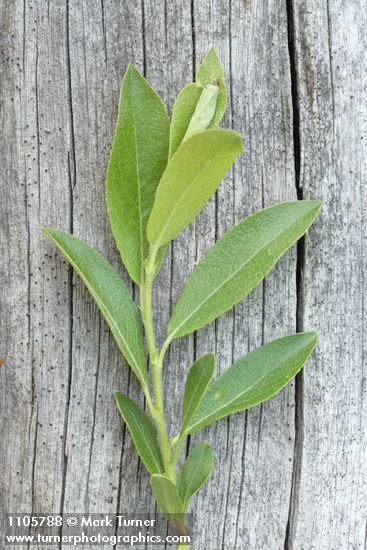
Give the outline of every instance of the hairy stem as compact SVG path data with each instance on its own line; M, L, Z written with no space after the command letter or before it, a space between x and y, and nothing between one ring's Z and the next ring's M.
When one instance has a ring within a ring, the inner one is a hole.
M153 319L152 296L152 289L154 277L157 249L152 248L147 262L145 268L145 275L144 280L141 286L141 307L142 317L145 329L149 355L151 364L154 395L154 403L151 412L156 425L166 474L175 482L175 476L174 467L171 462L171 450L168 438L164 410L164 404L162 382L162 372L164 357L170 343L168 339L160 351L160 353L156 345Z

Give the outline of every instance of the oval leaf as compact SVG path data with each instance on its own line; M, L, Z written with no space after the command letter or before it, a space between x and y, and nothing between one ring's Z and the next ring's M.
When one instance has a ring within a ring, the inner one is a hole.
M43 231L53 240L79 275L92 295L105 318L121 351L145 389L149 387L146 355L141 327L135 305L122 279L108 262L88 244L74 236L56 229L47 228Z
M150 419L146 413L131 399L126 395L116 391L115 396L117 406L129 430L136 448L137 452L150 474L159 474L164 472L163 462L159 446L157 441L156 432Z
M215 367L215 357L213 353L208 353L194 362L189 372L186 382L182 410L182 431L184 431L188 423L191 419L197 408L201 400L203 395L207 389L213 376Z
M119 109L116 130L107 171L106 200L113 233L124 264L131 277L137 284L141 283L144 260L147 256L149 246L146 235L146 226L154 201L156 189L167 163L169 143L169 120L164 104L148 83L132 64L130 65L124 77L121 89Z
M184 524L185 518L185 514L184 505L180 497L177 489L170 479L163 475L151 475L151 484L153 493L162 511L167 517L168 519L178 521Z
M269 272L283 253L301 237L316 218L321 205L321 201L296 201L282 203L262 210L246 218L222 237L217 242L200 261L189 278L175 307L167 329L171 339L188 334L210 322L242 300Z
M157 190L155 201L148 223L148 240L157 248L175 238L201 209L216 189L220 181L237 156L242 150L242 141L239 134L230 130L214 129L201 132L195 134L179 147L175 155L170 159Z
M190 452L181 470L177 479L177 485L180 496L186 509L192 497L200 488L205 482L211 474L214 463L214 455L209 443L199 443Z
M240 359L230 367L209 387L187 429L187 433L192 433L226 416L252 407L270 398L288 383L302 367L313 350L317 341L317 334L313 332L305 332L277 339L250 353Z

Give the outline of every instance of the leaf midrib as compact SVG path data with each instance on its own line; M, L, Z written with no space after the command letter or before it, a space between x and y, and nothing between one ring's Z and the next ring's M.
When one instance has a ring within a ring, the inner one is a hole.
M239 394L231 400L226 402L223 406L217 409L206 416L200 419L200 422L193 424L186 429L190 430L198 426L199 426L208 419L213 416L216 416L216 414L226 408L234 402L243 397L248 393L258 384L272 372L276 369L280 368L292 357L292 353L289 352L286 358L281 361L274 366L270 371L265 372L262 376L252 383L252 385L248 387L245 391Z
M306 216L306 214L295 221L287 228L269 241L263 246L255 253L251 256L237 269L218 286L191 312L172 333L168 334L172 340L183 325L184 326L196 313L205 303L209 300L229 281L234 277L249 263L261 253L264 249L270 245Z
M135 121L136 119L134 95L133 91L134 89L134 85L132 76L130 76L130 91L132 94L131 102L132 108L133 128L135 149L136 163L137 185L138 199L139 221L140 238L139 242L140 252L140 280L143 272L144 252L144 241L143 230L142 209L142 205L140 183L140 169L138 149L137 138L137 134Z

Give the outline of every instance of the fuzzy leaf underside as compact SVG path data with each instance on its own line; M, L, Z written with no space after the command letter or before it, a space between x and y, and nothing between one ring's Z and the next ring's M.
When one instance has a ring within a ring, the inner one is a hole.
M202 93L203 88L194 83L190 83L182 89L177 98L173 108L170 133L170 143L169 158L171 158L177 150L184 138L191 120L194 114L198 102Z
M227 91L225 83L223 66L214 48L211 48L198 69L196 76L196 83L204 87L210 85L217 85L219 88L219 93L216 105L215 113L208 128L214 128L218 126L223 116L227 106Z
M197 71L196 78L196 82L189 84L182 89L177 98L173 108L170 135L170 148L169 159L176 152L181 143L189 137L193 131L200 131L209 128L216 128L220 122L226 109L227 103L227 92L224 77L224 72L223 67L213 47L205 57L202 62Z

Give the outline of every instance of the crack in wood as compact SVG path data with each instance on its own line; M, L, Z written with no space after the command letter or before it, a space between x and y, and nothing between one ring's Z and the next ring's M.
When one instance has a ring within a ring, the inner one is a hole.
M296 38L294 22L294 11L293 0L286 0L287 12L288 34L288 44L291 84L291 91L293 119L293 146L295 177L295 185L298 199L303 200L303 192L300 177L301 144L300 137L300 122L298 80L296 60ZM292 534L292 526L297 508L298 490L302 464L303 420L303 370L295 377L295 392L294 396L295 404L295 421L294 448L292 482L291 488L288 517L284 547L285 550L291 550L293 547ZM305 241L303 237L297 242L296 281L296 290L297 294L296 309L296 333L303 330L304 293L303 288L303 273L305 262Z

